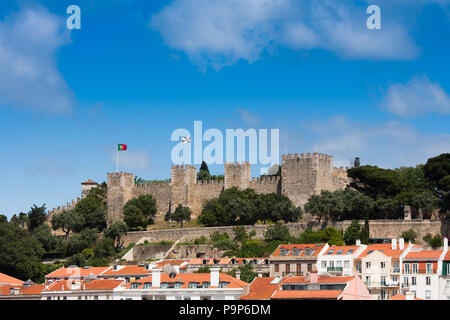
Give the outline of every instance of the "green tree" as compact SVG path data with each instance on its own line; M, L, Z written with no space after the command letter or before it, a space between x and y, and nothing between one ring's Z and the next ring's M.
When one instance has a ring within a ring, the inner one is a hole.
M257 278L257 272L256 274L253 270L253 265L249 263L241 265L237 268L232 269L228 274L234 277L236 277L236 270L238 270L241 272L240 276L240 280L245 281L243 282L251 283L256 276Z
M104 238L100 240L99 240L96 244L93 251L94 255L92 256L95 258L106 258L115 256L116 253L113 240L109 238Z
M15 214L12 216L10 222L20 226L23 230L25 228L27 223L28 223L28 217L26 213L21 212L18 216Z
M83 256L81 253L77 253L73 255L69 257L69 258L64 264L65 267L73 266L77 266L81 268L87 265L87 261Z
M36 281L40 279L42 271L41 258L44 253L41 243L30 235L28 231L21 229L19 226L12 223L0 223L0 272L23 280L32 279L30 280Z
M243 243L249 240L249 236L246 231L244 226L240 225L241 226L235 226L233 227L234 239L235 242Z
M437 234L434 236L428 233L423 239L426 243L434 249L435 249L442 246L443 244L443 242L442 237L438 234Z
M189 207L183 206L180 204L179 204L172 215L171 216L171 220L175 221L181 224L181 228L183 228L183 222L191 221L191 216L192 212Z
M34 204L33 206L28 213L28 229L31 233L36 228L43 224L46 220L47 219L46 210L45 204L40 207L39 207Z
M69 234L74 231L81 231L85 224L85 220L83 216L74 210L67 210L53 216L51 222L53 230L57 230L61 229L65 234L64 240L67 240Z
M353 245L355 244L357 239L360 239L361 235L361 228L360 224L358 220L352 220L352 222L349 227L345 230L344 234L343 239L346 245Z
M367 214L365 220L364 225L361 232L361 243L364 244L369 244L370 231L369 228L369 219Z
M7 215L0 215L0 223L7 223L8 221L7 217L5 216Z
M449 181L450 177L450 153L444 153L438 156L428 159L427 163L424 165L423 170L425 177L437 188L442 191L446 192L450 191L450 186Z
M344 245L343 233L332 227L327 227L326 229L314 231L308 228L307 230L302 233L298 239L291 239L297 243L327 243L330 245Z
M127 226L124 222L120 221L115 221L109 228L104 231L104 236L113 240L113 241L115 248L119 248L123 246L123 239L122 241L123 236L127 234L128 230Z
M202 161L202 163L198 173L197 174L197 179L200 180L205 180L203 181L211 180L211 175L209 171L208 167L205 161Z
M70 237L67 242L66 250L65 255L70 256L79 253L81 253L84 249L89 248L94 246L96 241L98 237L98 233L97 229L84 229L81 233L75 234Z
M106 226L106 213L105 208L101 200L97 197L93 195L87 194L89 195L82 199L75 205L75 211L84 218L84 223L81 228L73 231L79 232L83 229L89 228L90 229L94 228L101 232Z
M412 229L409 229L409 230L402 232L401 237L404 238L405 242L409 242L413 243L415 242L417 237L417 233Z
M51 229L50 228L47 224L43 224L35 229L32 234L35 239L39 241L46 252L51 252L55 251L58 246L58 242L59 242L57 237L51 233Z
M213 244L213 246L219 249L220 250L233 250L237 249L237 243L231 240L228 234L229 233L223 232L225 233L220 233L219 231L215 231L211 236L211 240Z
M148 219L146 219L144 215L140 209L136 206L131 204L129 204L124 207L123 212L124 210L124 220L130 230L134 230L145 229L148 225Z
M265 241L271 242L272 241L289 241L290 237L291 237L288 229L286 226L279 222L278 222L273 225L268 227L264 235Z
M193 272L195 273L210 273L210 267L207 265L201 267L196 271Z

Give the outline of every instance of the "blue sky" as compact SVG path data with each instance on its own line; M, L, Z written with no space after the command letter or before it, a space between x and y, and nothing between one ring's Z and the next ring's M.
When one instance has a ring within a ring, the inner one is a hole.
M170 178L170 152L175 143L170 141L171 132L179 127L193 131L193 120L202 120L204 129L280 128L280 152L296 153L317 151L335 155L335 166L348 165L352 157L359 156L362 163L391 168L422 163L428 158L450 150L449 116L450 112L450 0L374 1L204 0L147 1L141 0L103 1L83 0L23 1L8 0L0 2L0 118L2 182L0 186L0 213L9 216L29 209L32 204L46 203L49 209L80 196L80 182L89 179L105 182L107 172L115 171L115 149L117 143L128 143L129 150L122 153L120 169L148 179ZM377 4L381 7L382 30L368 30L366 26L368 4ZM81 30L67 30L66 25L66 7L76 3L81 9ZM212 173L222 174L223 168L219 165L210 165ZM255 165L253 175L260 173Z

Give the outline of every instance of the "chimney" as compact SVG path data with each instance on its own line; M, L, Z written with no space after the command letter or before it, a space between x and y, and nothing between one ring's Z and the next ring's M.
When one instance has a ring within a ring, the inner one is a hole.
M210 286L213 287L218 287L219 285L220 278L219 274L220 270L219 268L211 268L210 271Z
M241 274L240 270L236 270L236 279L240 280L240 274Z
M159 269L153 269L152 272L152 287L159 288L160 288L161 278L161 269L157 268Z
M258 277L261 278L263 277L263 275L262 271L258 271Z
M391 248L392 250L396 250L397 248L397 240L395 239L391 239L391 244L392 244Z
M448 251L448 239L446 236L444 239L444 251Z
M356 246L360 246L361 245L361 241L362 240L358 239L356 241Z
M404 240L405 239L401 238L399 240L399 250L404 250Z
M406 292L405 296L405 300L414 300L415 296L414 298L414 293L412 292Z

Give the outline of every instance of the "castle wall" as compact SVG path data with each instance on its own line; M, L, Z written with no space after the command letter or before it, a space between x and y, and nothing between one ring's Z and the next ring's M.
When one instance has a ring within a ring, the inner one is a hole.
M249 162L233 163L227 162L225 164L224 171L225 189L233 187L237 187L242 190L248 188L251 175L251 167Z
M275 177L267 176L268 177L252 178L251 180L248 187L254 190L255 190L256 193L261 194L277 193L281 193L281 181L280 177L276 176Z
M190 201L190 207L194 216L198 216L200 214L203 207L204 203L208 200L219 197L224 189L224 180L218 181L213 180L211 181L197 181L197 183L192 186Z
M114 222L119 220L123 220L123 207L127 201L133 198L134 180L134 176L132 173L119 172L115 173L109 173L107 179L107 184L108 188L107 193L107 220L108 226Z
M427 233L433 234L441 234L441 221L437 219L430 220L412 220L408 221L402 220L373 220L369 221L370 238L395 238L397 239L401 237L402 232L412 229L418 234L417 243L420 243L422 239ZM202 236L209 238L215 231L228 233L232 239L234 235L232 226L224 227L185 228L181 229L157 230L148 231L130 232L124 237L125 246L131 243L136 243L144 237L154 239L154 241L175 241L183 237L183 241L191 241ZM297 237L308 228L315 230L324 229L331 226L339 230L345 230L352 223L349 220L332 223L327 223L303 222L286 224L291 234ZM255 225L253 226L245 226L247 233L253 230L257 233L254 239L263 239L266 229L271 225Z
M135 185L133 189L133 197L138 197L142 195L151 195L156 201L157 211L157 215L164 215L169 209L169 204L172 198L172 188L170 183L161 183L149 182L151 183L139 184Z

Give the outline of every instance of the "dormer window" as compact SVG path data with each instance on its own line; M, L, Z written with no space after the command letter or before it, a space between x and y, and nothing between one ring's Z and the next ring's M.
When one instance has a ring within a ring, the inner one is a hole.
M202 288L209 288L210 286L210 282L204 282L203 281Z
M151 289L152 287L152 282L148 282L144 283L143 289Z
M327 254L330 255L334 253L335 251L336 250L332 249L330 250L329 250Z
M219 282L219 288L226 288L230 283L231 282Z
M199 284L198 282L190 282L188 286L188 288L198 288Z
M288 250L284 248L281 248L280 251L280 255L282 256L286 256L288 252Z
M130 288L132 289L136 289L142 284L140 283L135 282L131 284Z
M339 255L341 255L344 251L344 249L339 249L341 250L338 250L336 254Z
M161 288L165 289L169 288L170 284L169 286L169 283L165 282L162 282L160 285Z
M292 249L292 255L296 256L300 255L301 250L297 249L299 248L296 248Z

